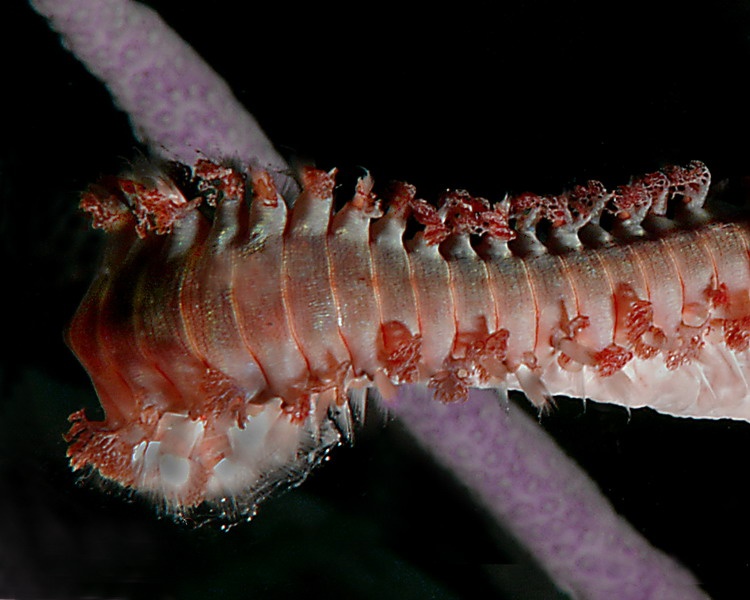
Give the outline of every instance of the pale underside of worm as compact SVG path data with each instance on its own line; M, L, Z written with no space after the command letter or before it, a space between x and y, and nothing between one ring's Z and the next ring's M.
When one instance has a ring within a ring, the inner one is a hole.
M276 487L298 481L350 432L370 387L388 401L399 385L427 385L440 402L462 402L471 388L520 389L541 410L558 394L689 417L750 419L749 359L750 329L750 231L745 221L720 218L702 208L711 184L708 170L700 161L637 177L610 192L594 180L558 196L516 195L494 204L461 191L445 193L437 207L417 198L413 186L395 183L380 201L368 175L359 180L353 198L334 211L335 174L309 168L301 173L302 192L291 209L263 170L247 174L203 160L190 168L181 165L108 179L85 192L81 205L112 238L103 266L70 326L68 341L92 377L107 418L89 422L81 410L71 416L69 457L74 468L92 467L104 477L152 496L176 513L204 504L252 513L257 502Z

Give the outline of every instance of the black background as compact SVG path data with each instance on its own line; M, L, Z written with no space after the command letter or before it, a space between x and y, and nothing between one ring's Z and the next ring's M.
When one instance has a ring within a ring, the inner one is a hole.
M21 2L10 2L2 13L9 33L1 39L3 112L0 127L2 314L0 384L0 597L283 598L302 595L360 598L555 598L526 559L456 485L427 459L396 423L383 427L375 414L353 449L342 449L300 488L264 504L254 522L224 533L209 529L191 531L155 517L151 508L77 485L64 460L65 415L80 407L97 405L86 376L64 345L61 333L83 293L96 262L99 239L75 210L77 193L101 174L116 172L137 149L124 115L114 109L105 88L65 51L43 21ZM249 7L249 3L214 0L210 2L149 2L218 70L284 153L349 172L366 165L377 180L406 179L431 198L447 187L464 188L497 200L507 191L556 192L577 181L596 177L612 187L630 175L697 158L709 164L715 180L750 175L747 79L750 72L750 4L741 1L693 5L682 2L597 3L529 1L510 4L464 2L450 9L433 6L414 11L405 3ZM715 599L750 596L750 494L746 482L750 452L750 424L685 420L634 411L567 400L541 423L594 478L617 508L648 540L688 565Z

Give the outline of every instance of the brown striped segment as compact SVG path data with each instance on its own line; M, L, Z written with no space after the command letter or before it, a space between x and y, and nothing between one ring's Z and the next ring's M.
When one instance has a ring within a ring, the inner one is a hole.
M436 244L428 244L423 235L419 234L408 243L407 249L416 296L422 342L422 361L430 375L441 371L444 362L451 354L456 333L456 326L453 300L451 295L450 274L446 262L440 254Z
M232 252L236 252L237 258L232 264L230 296L227 300L231 306L245 345L251 349L268 381L269 393L292 399L297 394L302 393L309 377L308 365L297 344L290 326L284 295L283 277L284 233L287 223L286 205L276 194L275 188L269 187L270 179L267 175L255 182L255 197L252 201L247 229L232 246Z
M613 341L619 345L629 346L633 343L631 330L628 326L632 321L633 313L633 302L641 301L648 304L649 298L649 288L644 274L629 245L615 245L604 248L585 251L598 259L602 274L606 277L613 292L613 317L616 323ZM646 309L649 315L651 309Z
M392 383L415 382L419 377L419 365L422 355L422 345L416 299L408 256L403 239L406 223L406 214L415 195L415 188L406 184L398 183L392 185L390 193L390 204L387 214L372 223L370 229L370 253L373 272L373 291L377 299L380 313L379 318L381 333L379 357L384 375L376 374L376 383L384 396L395 392Z
M192 272L192 260L196 249L200 250L208 232L208 225L200 215L196 214L182 220L170 238L159 239L162 243L160 248L141 252L149 260L142 269L134 289L134 296L131 310L137 346L145 359L152 362L152 370L162 375L169 387L163 387L166 404L154 403L155 397L149 398L148 405L156 405L159 409L179 412L199 410L205 400L205 395L200 390L207 368L204 358L196 352L186 320L186 312L182 295L186 276Z
M710 305L708 291L715 286L715 273L713 259L707 249L700 241L701 235L696 231L684 231L661 240L663 247L671 256L677 267L683 290L682 320L684 324L695 327L703 325L708 317L711 306Z
M642 241L628 246L632 251L632 256L643 272L648 290L648 299L651 303L653 314L653 324L664 332L668 338L672 337L681 324L683 304L683 290L676 264L661 242L657 241Z
M268 386L252 349L245 342L241 334L242 329L236 319L232 299L234 292L232 275L236 265L241 258L236 250L235 238L247 219L247 207L243 198L226 197L218 206L210 233L202 245L194 249L190 263L186 268L182 286L182 301L185 324L196 353L216 372L227 378L226 385L236 388L234 393L249 400Z
M537 302L524 261L506 254L502 246L498 248L489 247L484 254L484 259L487 266L490 295L495 303L498 330L504 329L510 332L507 350L507 360L510 370L516 370L524 361L525 355L534 351L536 343L538 320Z
M750 265L748 255L748 241L750 237L750 229L747 223L740 224L729 223L707 228L698 240L710 254L713 260L717 280L716 284L726 286L729 297L729 306L723 308L729 312L725 315L730 319L750 314L750 299L747 294L750 287Z
M134 477L129 466L134 444L119 440L118 432L140 422L144 388L131 378L132 371L124 371L117 361L123 355L114 351L113 344L129 343L132 339L121 321L112 323L106 319L112 314L111 303L115 280L105 274L99 282L91 287L70 328L69 337L72 347L83 364L89 371L105 415L104 421L88 421L83 408L69 416L71 426L65 437L70 444L67 451L71 466L75 471L91 464L103 476L119 482L126 486L134 484Z
M419 334L419 321L415 293L412 283L409 258L403 240L406 223L403 211L392 205L387 214L372 223L370 237L370 252L372 259L374 290L379 300L380 318L381 324L396 322L401 323L414 335Z
M333 220L327 244L333 291L339 310L340 318L340 330L352 357L354 372L356 376L366 373L372 378L378 368L378 349L381 343L380 314L373 282L373 270L370 252L369 225L375 209L370 192L372 182L368 179L359 181L355 198L341 209Z
M325 386L334 386L340 384L346 365L352 361L339 329L339 313L332 290L327 247L328 232L333 199L332 195L334 183L333 174L307 168L303 174L304 188L291 213L286 231L284 235L282 281L284 298L294 336L309 366L310 373Z
M150 265L150 256L159 255L164 240L151 239L135 243L125 261L116 267L116 274L103 292L97 331L98 341L102 354L113 370L117 372L130 389L128 395L118 396L117 401L120 407L132 406L131 423L140 421L140 412L147 407L167 408L180 401L172 385L155 367L155 358L142 352L142 342L147 344L141 324L142 317L149 318L148 314L135 313L134 308L142 303L141 290ZM166 296L171 292L161 287L155 292Z
M534 296L539 308L536 340L534 354L540 359L551 354L552 341L563 329L567 328L567 323L576 316L578 311L575 292L565 270L565 266L559 256L551 255L538 255L523 260L528 271L529 281L534 290Z
M131 386L121 375L111 359L105 341L110 337L101 329L107 325L104 319L104 304L112 285L112 274L103 274L114 264L105 259L105 270L93 283L84 299L78 308L66 334L67 342L91 377L107 420L115 428L131 420L138 410ZM130 239L128 246L134 242Z
M488 334L497 331L497 326L494 303L489 288L489 280L486 264L479 257L471 246L468 235L452 236L442 244L440 249L449 267L451 292L453 298L457 332L461 343L470 343L478 339L484 339Z
M577 314L569 315L572 319L577 316L587 317L587 325L575 333L575 340L587 348L596 351L604 349L615 341L615 312L614 287L604 266L600 252L596 250L590 250L585 252L577 251L559 257L564 272L574 287L577 301Z

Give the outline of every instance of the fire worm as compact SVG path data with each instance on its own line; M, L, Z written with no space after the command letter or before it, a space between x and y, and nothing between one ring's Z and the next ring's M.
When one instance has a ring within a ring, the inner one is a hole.
M176 515L201 506L248 515L272 489L300 481L338 443L349 436L371 387L388 400L402 384L427 385L440 402L462 402L471 388L520 389L541 411L555 395L567 395L688 417L750 419L747 378L750 337L750 265L747 223L703 208L710 186L710 173L701 161L640 176L611 191L595 180L556 196L517 194L494 204L463 191L447 192L435 206L417 197L413 186L396 182L379 199L368 174L359 180L351 198L335 211L335 173L309 168L300 173L302 192L291 209L265 171L244 172L202 159L191 167L174 163L103 180L83 194L81 206L111 238L103 265L69 328L68 341L92 378L107 418L90 422L81 410L71 415L68 455L75 470L90 466L105 478L152 496Z

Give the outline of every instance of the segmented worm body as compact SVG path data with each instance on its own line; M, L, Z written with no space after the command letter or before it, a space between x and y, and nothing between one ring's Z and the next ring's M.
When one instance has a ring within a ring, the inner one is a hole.
M702 209L711 183L708 169L699 161L639 177L611 192L594 180L558 196L517 195L494 204L461 191L446 193L437 207L417 198L411 185L393 184L382 207L369 175L359 180L353 198L334 212L334 174L307 168L302 175L302 193L290 209L265 172L244 173L201 160L193 167L110 179L84 193L82 205L113 238L104 265L71 325L68 341L92 377L107 417L101 422L88 421L82 411L72 415L69 456L75 469L90 465L107 478L158 497L176 511L233 497L246 510L277 485L303 477L349 430L368 388L376 387L386 401L402 383L428 385L441 402L463 401L471 387L522 390L541 410L559 393L693 417L750 419L747 349L750 343L750 232L745 221L718 219Z

